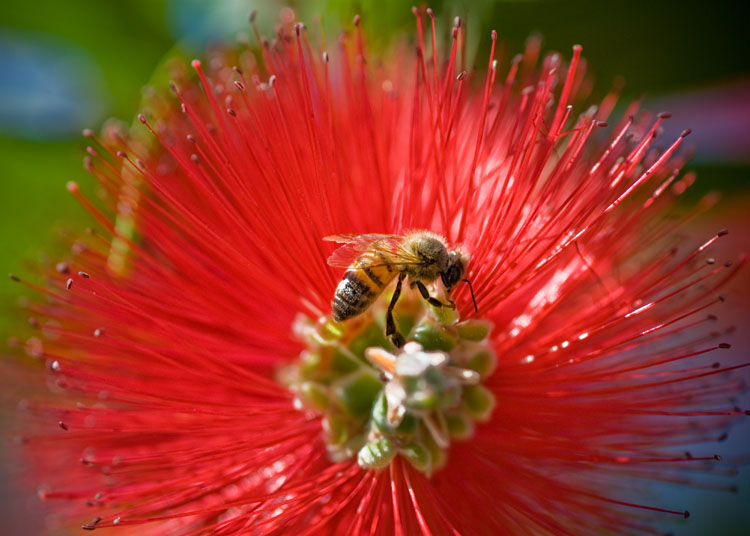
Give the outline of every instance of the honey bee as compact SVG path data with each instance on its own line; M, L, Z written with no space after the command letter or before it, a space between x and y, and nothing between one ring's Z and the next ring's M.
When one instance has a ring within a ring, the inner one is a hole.
M393 310L400 295L403 281L408 275L411 289L416 287L423 298L433 306L455 308L455 304L450 298L451 291L462 280L469 284L475 309L476 303L470 281L463 278L468 261L468 255L458 249L448 251L444 238L428 231L417 230L409 232L405 236L382 234L346 234L327 236L324 240L343 243L327 260L329 265L347 270L337 287L332 302L333 319L338 322L357 316L367 310L393 279L397 277L396 288L387 310L385 333L396 347L403 347L405 338L397 331L393 316ZM425 285L434 282L439 277L443 283L449 303L444 303L430 295Z

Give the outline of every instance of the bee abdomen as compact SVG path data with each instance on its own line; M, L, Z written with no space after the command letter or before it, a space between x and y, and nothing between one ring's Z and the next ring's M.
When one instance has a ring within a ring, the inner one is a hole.
M377 285L372 279L363 277L367 275L360 269L347 271L344 277L337 286L332 304L333 321L342 321L362 313L368 308L380 293L383 287L382 282L378 281L382 285Z

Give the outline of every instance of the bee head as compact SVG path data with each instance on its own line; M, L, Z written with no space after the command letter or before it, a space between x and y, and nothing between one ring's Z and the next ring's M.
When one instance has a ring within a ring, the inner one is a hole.
M450 291L461 281L464 275L466 266L468 259L467 255L457 250L449 252L447 268L441 273L441 278L446 290Z

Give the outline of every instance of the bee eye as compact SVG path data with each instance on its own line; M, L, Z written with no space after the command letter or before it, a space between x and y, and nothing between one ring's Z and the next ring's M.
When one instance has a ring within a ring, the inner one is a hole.
M463 274L463 266L460 260L456 260L455 262L451 263L445 271L441 274L441 278L445 287L448 289L452 289L460 280Z

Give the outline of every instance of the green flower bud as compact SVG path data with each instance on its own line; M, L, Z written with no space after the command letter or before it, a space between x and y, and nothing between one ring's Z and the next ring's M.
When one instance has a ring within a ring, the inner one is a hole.
M493 352L489 351L481 351L471 357L465 364L466 368L476 371L483 379L489 376L494 370L497 364L497 360Z
M491 322L484 320L469 320L455 324L459 337L462 339L470 341L479 342L487 338L489 334L491 326Z
M472 437L474 430L473 421L468 417L459 413L454 414L448 414L445 416L450 436L455 439L462 440L466 440Z
M454 348L456 344L456 340L450 335L447 329L433 325L424 323L417 326L412 337L415 341L421 344L426 351L441 351L448 352Z
M494 396L488 389L481 385L467 386L464 391L463 408L466 412L476 420L480 421L484 421L488 420L494 408L495 402Z
M359 450L357 458L359 465L366 469L381 469L387 467L396 454L396 450L391 442L384 438L382 438L369 442Z
M382 384L374 372L370 372L363 369L361 372L348 377L335 387L335 396L339 402L347 412L351 416L358 419L365 419L369 414L379 394L382 390Z
M444 325L452 325L456 323L460 318L458 312L454 309L447 307L431 307L432 312L438 322Z
M389 434L393 432L393 430L387 420L387 400L383 391L381 390L372 408L371 416L372 422L383 434Z
M411 443L398 449L398 453L405 457L416 469L428 475L431 474L432 468L432 456L429 450L424 446L418 443Z

